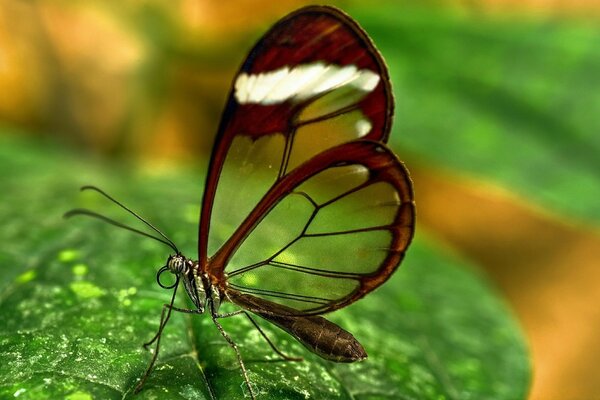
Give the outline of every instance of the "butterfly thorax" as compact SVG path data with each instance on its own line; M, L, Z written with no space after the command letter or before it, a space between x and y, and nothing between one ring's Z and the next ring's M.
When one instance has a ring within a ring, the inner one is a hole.
M194 261L180 254L169 256L167 262L167 266L172 273L178 276L183 282L187 293L195 307L202 313L206 306L211 313L217 313L221 302L221 293L217 286L211 283L208 273L200 272L198 261Z

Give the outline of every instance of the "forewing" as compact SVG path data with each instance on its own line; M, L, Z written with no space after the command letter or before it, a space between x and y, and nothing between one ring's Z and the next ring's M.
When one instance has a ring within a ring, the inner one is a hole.
M400 263L414 232L414 207L411 183L407 172L402 164L386 146L376 142L361 140L335 147L320 154L293 170L272 187L232 236L210 261L216 276L225 265L226 280L225 291L249 294L289 307L304 314L319 314L340 308L362 297L387 280Z
M385 142L389 133L393 106L388 76L384 63L368 37L356 23L336 8L314 6L301 9L278 22L254 47L236 76L221 122L212 155L202 207L199 237L199 256L201 269L209 269L208 261L244 221L267 192L293 170L316 155L330 148L358 139L367 139ZM213 274L225 265L210 263Z

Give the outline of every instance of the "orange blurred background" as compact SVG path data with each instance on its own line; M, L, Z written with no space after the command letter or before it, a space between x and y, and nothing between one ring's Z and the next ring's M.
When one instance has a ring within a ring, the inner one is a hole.
M89 2L8 0L0 3L0 123L22 128L32 136L49 137L77 147L84 152L119 158L133 158L153 169L177 160L192 163L197 155L209 153L231 78L255 36L283 14L310 2L289 0L275 2L242 0L218 1L184 0L170 2L152 1ZM465 257L478 263L506 297L523 326L531 346L534 373L531 400L600 398L600 378L596 365L600 350L597 332L600 327L600 268L600 232L583 221L571 222L499 186L441 167L432 166L408 159L415 184L420 228L431 232ZM430 6L476 16L479 12L505 19L518 14L520 18L598 18L600 7L598 0L557 1L543 0L489 0L481 1L432 2ZM342 8L353 1L337 1ZM450 204L455 212L445 212Z

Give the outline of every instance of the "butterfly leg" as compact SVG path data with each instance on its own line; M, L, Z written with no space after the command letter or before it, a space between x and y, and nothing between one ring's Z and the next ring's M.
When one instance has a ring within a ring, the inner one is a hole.
M154 353L150 362L145 372L140 379L134 390L134 393L138 393L143 387L152 370L158 356L160 348L160 340L164 329L168 321L173 310L188 313L200 313L200 310L194 310L178 308L173 306L174 300L175 300L176 290L174 290L170 303L163 305L159 327L154 337L149 341L143 344L143 346L146 350L151 344L156 343Z
M239 310L223 314L216 314L215 317L218 318L226 318L237 315L244 314L250 321L269 345L275 353L279 355L283 360L288 361L301 361L305 360L301 357L292 357L287 355L277 348L276 346L270 339L262 329L250 315L247 311L243 310Z
M150 362L145 372L140 379L134 390L134 393L138 393L143 387L153 368L155 362L158 356L159 351L160 347L160 341L164 327L165 327L170 317L171 309L166 303L163 307L161 314L161 319L158 330L154 337L148 342L143 345L146 350L152 343L156 342L155 349L154 353Z
M277 353L283 360L288 361L303 361L303 357L292 357L287 355L277 348L275 344L273 343L262 329L255 320L251 317L249 313L245 311L243 312L250 321L269 345L275 353Z
M218 321L219 314L213 313L212 312L211 316L214 323L217 328L221 334L235 352L246 384L249 390L250 396L252 400L257 400L253 390L249 379L248 374L242 359L241 354L239 350L237 345L225 331L222 326Z
M167 309L184 313L193 314L202 314L203 312L199 310L195 309L186 309L173 306L170 304L164 304L161 315L161 323L157 332L153 338L147 342L142 345L147 351L149 346L155 342L158 339L162 332L162 330L167 321L163 321L164 319L164 314Z
M236 310L236 311L225 313L224 314L218 313L214 314L215 318L220 318L218 319L225 318L226 318L242 314L243 312L244 314L244 310Z

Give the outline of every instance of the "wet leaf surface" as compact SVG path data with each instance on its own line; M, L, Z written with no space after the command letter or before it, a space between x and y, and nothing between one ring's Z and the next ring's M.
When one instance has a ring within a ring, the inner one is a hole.
M169 300L170 293L156 285L155 274L169 253L161 244L92 220L61 218L68 208L86 206L135 224L131 219L96 196L78 193L80 184L98 184L162 228L190 257L195 255L198 210L203 178L202 171L178 171L151 175L83 161L52 145L41 146L3 136L0 152L1 184L4 195L0 211L4 225L0 233L2 267L0 281L0 398L59 398L80 399L128 397L151 357L140 345L151 338L158 326L161 304ZM466 262L458 259L420 231L401 268L381 289L330 318L357 336L369 354L366 362L334 365L309 353L288 335L262 320L264 330L286 353L306 357L303 363L281 363L246 320L234 316L222 324L239 345L260 399L406 399L421 398L470 399L524 399L530 376L527 351L520 331L508 310L487 283ZM174 315L165 331L159 362L139 398L160 399L244 398L245 387L233 353L206 316ZM181 292L179 306L189 306Z
M403 158L410 150L412 161L463 173L504 187L545 208L597 225L600 221L600 186L598 182L600 138L597 133L600 126L600 115L595 111L600 103L600 92L593 89L600 85L600 48L600 30L596 21L580 17L556 19L539 16L504 17L496 15L421 8L389 2L386 6L366 8L358 4L347 11L356 16L384 55L389 66L397 104L392 144L402 149Z

